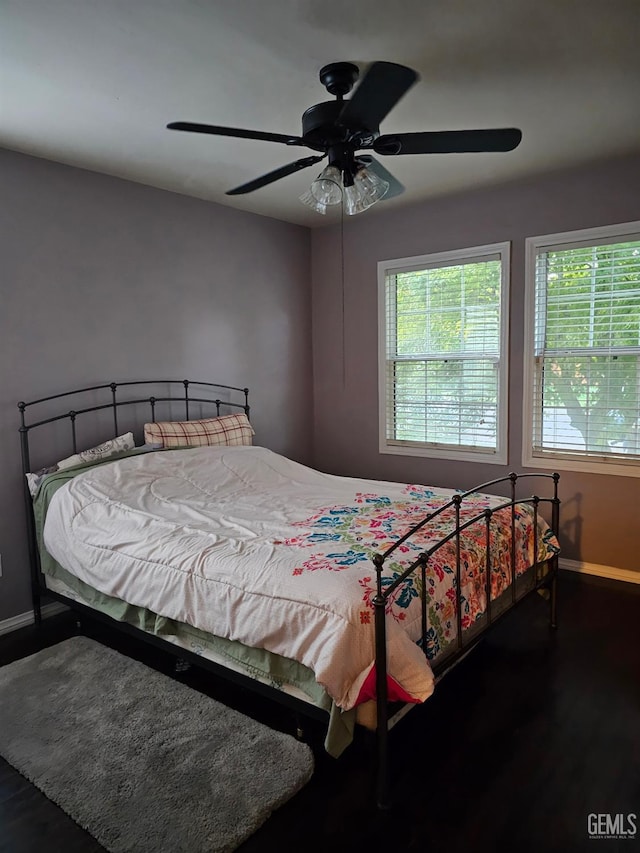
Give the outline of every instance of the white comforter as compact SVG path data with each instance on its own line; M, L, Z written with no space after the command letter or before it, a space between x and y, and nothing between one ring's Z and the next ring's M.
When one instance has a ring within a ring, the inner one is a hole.
M409 490L421 487L324 475L260 447L206 447L133 456L85 471L59 489L50 503L44 530L45 548L64 568L103 593L226 638L292 658L308 666L340 707L348 709L371 696L374 644L372 596L376 581L370 554L383 550L403 529L391 533L395 501L405 509L404 522L420 520L405 516ZM389 678L399 696L421 702L433 691L433 676L423 653L414 643L420 637L421 611L417 595L396 598L387 621ZM431 503L449 499L451 491L430 489ZM417 494L411 491L411 507L426 515Z

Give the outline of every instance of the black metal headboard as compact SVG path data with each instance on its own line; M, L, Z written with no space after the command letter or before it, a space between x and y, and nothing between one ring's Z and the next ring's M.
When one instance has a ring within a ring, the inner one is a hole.
M241 409L249 418L250 410L248 399L249 389L215 383L186 380L144 380L138 381L111 382L77 389L18 404L21 421L19 428L21 447L23 474L31 472L30 433L35 429L66 421L70 424L73 453L78 451L76 423L80 417L93 413L112 412L111 426L101 440L115 437L120 433L119 413L124 407L149 406L151 421L156 421L156 407L160 404L171 412L170 419L175 420L170 406L178 405L185 421L192 419L195 406L200 409L196 416L219 416L221 411ZM28 533L28 541L32 583L32 593L35 621L39 624L41 619L40 596L47 592L41 575L32 502L26 479L23 477ZM74 408L60 412L55 402L70 399L76 404ZM158 395L142 396L141 387L162 389ZM27 413L34 416L34 420L27 422ZM37 412L48 416L35 418ZM179 393L171 394L176 387L180 388ZM92 400L92 405L84 405L87 400Z
M70 423L73 453L77 452L76 422L79 416L111 409L113 420L113 436L106 437L116 437L119 433L118 413L120 408L144 404L149 404L151 420L156 421L156 405L167 403L181 403L184 407L184 420L190 420L192 405L197 404L214 407L216 416L220 416L221 408L242 409L249 418L250 410L248 399L249 389L215 383L186 380L145 380L139 381L112 382L73 390L27 402L18 402L21 419L20 429L23 473L31 472L30 461L29 433L36 428L66 420ZM80 395L100 394L108 400L94 405L77 407L49 417L27 423L27 410L36 411L33 407ZM169 394L140 397L141 386L163 386L169 389ZM219 397L220 392L235 394L237 399L224 400ZM171 390L175 385L181 388L180 395L172 395Z

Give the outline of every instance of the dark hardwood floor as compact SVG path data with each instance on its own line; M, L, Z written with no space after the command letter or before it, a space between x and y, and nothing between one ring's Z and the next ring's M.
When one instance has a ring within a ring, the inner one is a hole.
M530 597L439 684L431 700L411 712L392 733L396 805L386 813L372 806L372 758L369 739L362 736L337 762L321 752L322 731L311 723L307 733L317 755L315 773L310 783L240 848L243 853L263 851L428 851L564 851L631 851L640 849L640 833L633 839L589 839L588 813L640 815L640 586L563 574L561 579L558 632L547 629L548 606L538 596ZM103 848L0 758L0 853L93 853ZM175 677L273 726L292 731L293 723L280 708L192 669ZM40 644L55 644L75 631L75 620L64 614L47 621L39 637L31 627L0 637L0 665L36 651ZM90 624L83 624L83 632L171 674L173 659Z

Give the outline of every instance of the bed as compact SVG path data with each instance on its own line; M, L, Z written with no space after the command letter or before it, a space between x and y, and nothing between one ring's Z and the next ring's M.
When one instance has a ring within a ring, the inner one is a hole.
M489 628L533 590L549 590L551 624L555 626L559 514L558 475L511 475L463 492L425 486L342 477L321 473L254 443L247 388L182 381L109 383L19 404L35 618L40 623L40 597L45 595L96 615L202 665L327 722L326 750L337 756L347 746L357 722L376 731L378 766L377 799L382 808L389 803L388 731L409 707L428 700L437 679L460 660ZM70 425L71 456L34 472L31 437L35 429L58 429ZM112 418L107 441L91 449L77 435L81 418ZM518 485L533 478L551 485L550 497L517 497ZM123 414L135 427L123 434ZM48 416L30 419L40 405ZM145 441L133 436L143 422ZM157 420L160 406L170 419Z

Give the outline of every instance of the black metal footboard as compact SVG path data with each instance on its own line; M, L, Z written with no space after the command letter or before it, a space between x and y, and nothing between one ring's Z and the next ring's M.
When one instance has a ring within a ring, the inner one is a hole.
M549 587L550 627L556 628L556 610L558 555L542 561L547 568L543 574L539 561L538 544L538 522L541 504L550 507L550 528L558 536L560 501L558 497L559 474L522 474L510 473L507 477L495 479L465 492L455 494L451 500L422 519L385 551L373 557L377 580L376 594L372 601L375 613L375 648L377 727L377 801L380 808L390 807L389 730L389 706L387 672L387 610L395 592L415 573L420 572L422 614L421 645L426 656L428 629L427 579L430 557L450 542L454 542L455 558L455 610L457 627L456 646L434 669L435 674L452 666L464 656L480 637L530 592L543 587ZM485 537L484 561L486 608L482 630L469 631L469 640L465 643L465 631L462 624L462 533L473 525L483 525ZM450 532L427 549L390 583L383 583L384 568L388 559L408 540L448 510L453 510L454 522ZM510 512L510 575L507 592L508 600L497 615L492 612L492 576L491 529L496 513ZM532 582L524 593L518 594L518 578L516 562L516 509L525 506L531 507L533 544ZM503 483L510 483L511 498L462 521L461 512L464 499ZM552 497L544 499L534 494L531 498L516 499L516 488L519 480L535 477L554 481Z

